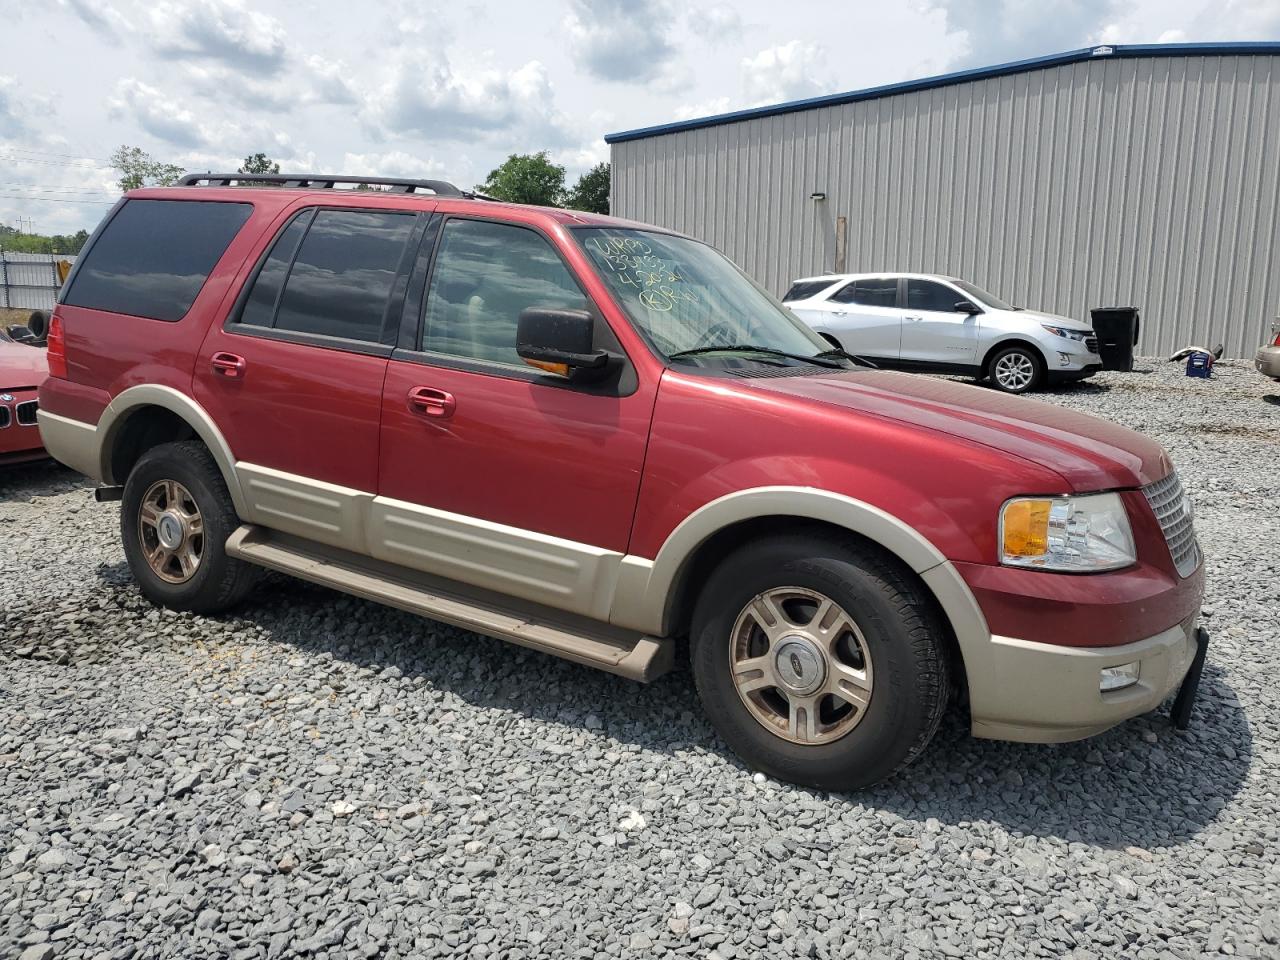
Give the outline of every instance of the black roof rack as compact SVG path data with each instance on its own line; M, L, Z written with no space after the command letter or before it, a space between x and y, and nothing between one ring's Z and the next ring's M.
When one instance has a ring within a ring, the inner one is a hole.
M481 195L463 191L449 182L438 180L420 180L396 178L315 174L197 173L185 174L178 182L177 186L196 186L203 183L209 186L225 186L253 184L272 184L287 188L304 189L332 189L338 184L363 184L380 187L391 187L390 192L411 194L422 190L429 191L438 196L490 199Z

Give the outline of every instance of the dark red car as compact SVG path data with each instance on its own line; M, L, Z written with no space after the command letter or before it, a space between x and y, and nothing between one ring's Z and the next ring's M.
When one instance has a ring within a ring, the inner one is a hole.
M685 644L707 714L749 764L786 779L841 789L883 779L923 751L954 693L966 702L976 736L1036 741L1080 739L1155 707L1189 675L1207 635L1196 629L1204 580L1188 504L1170 461L1155 442L1100 420L965 385L870 369L821 340L709 246L665 230L605 217L489 202L439 182L382 181L384 192L336 189L361 178L277 177L245 189L231 175L188 179L181 187L134 191L114 209L77 262L53 319L39 421L49 452L122 496L121 531L131 569L146 595L170 607L213 614L243 599L264 566L640 680L656 678Z
M42 446L37 423L37 390L48 374L44 349L15 342L0 328L0 466L43 458L47 455Z

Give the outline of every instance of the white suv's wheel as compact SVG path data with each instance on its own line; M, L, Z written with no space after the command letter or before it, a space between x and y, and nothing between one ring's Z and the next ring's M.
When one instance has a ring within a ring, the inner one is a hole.
M993 385L1004 392L1019 394L1027 392L1037 387L1043 379L1042 362L1029 348L1018 346L1011 346L1001 350L992 358L989 369L989 375Z

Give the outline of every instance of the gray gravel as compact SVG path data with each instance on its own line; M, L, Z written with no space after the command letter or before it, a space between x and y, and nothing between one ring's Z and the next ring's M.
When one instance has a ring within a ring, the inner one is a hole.
M924 758L898 779L857 797L814 793L757 777L733 758L703 720L683 671L644 687L293 581L273 578L238 616L216 620L158 611L136 594L116 539L117 508L92 503L85 482L51 464L6 470L0 485L0 957L40 960L80 957L649 957L675 953L704 957L1102 957L1280 957L1280 389L1240 363L1222 364L1215 382L1184 380L1175 366L1148 361L1149 374L1109 375L1046 397L1147 431L1170 448L1195 503L1210 570L1212 653L1193 729L1173 734L1165 710L1083 743L1053 747L973 741L953 714Z

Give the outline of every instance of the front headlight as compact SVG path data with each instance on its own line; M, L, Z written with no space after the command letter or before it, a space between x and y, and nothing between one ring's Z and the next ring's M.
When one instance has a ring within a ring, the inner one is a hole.
M1042 324L1042 328L1053 335L1078 342L1084 342L1088 337L1092 335L1092 331L1084 331L1046 324Z
M1127 514L1120 496L1114 492L1078 496L1014 498L1002 507L1000 523L1001 562L1006 565L1067 572L1099 572L1128 566L1136 561L1135 546Z

